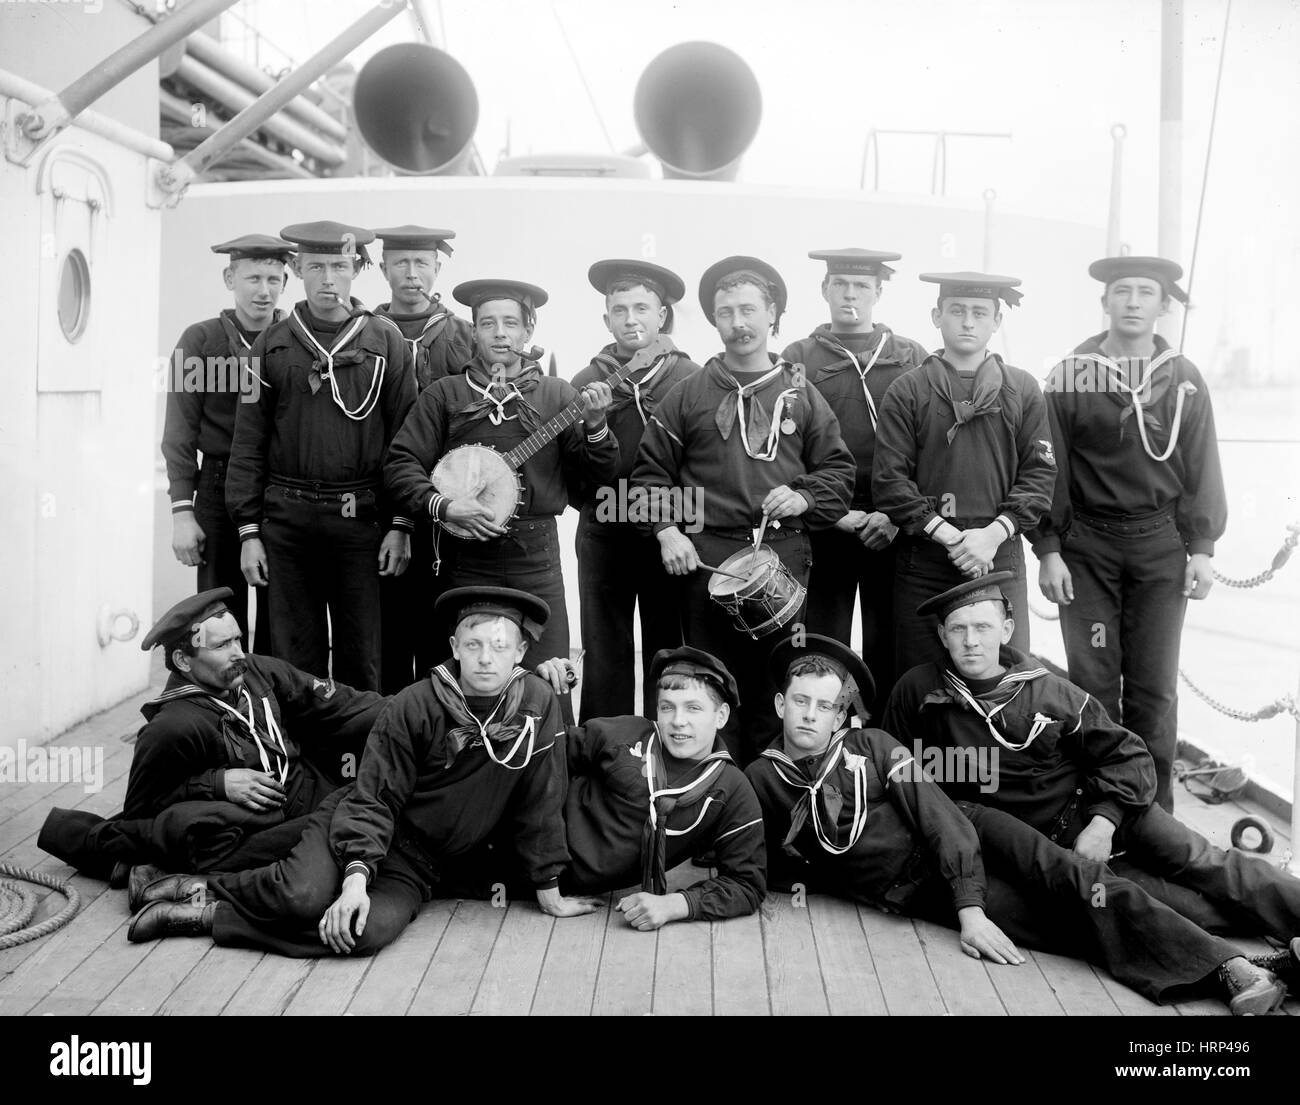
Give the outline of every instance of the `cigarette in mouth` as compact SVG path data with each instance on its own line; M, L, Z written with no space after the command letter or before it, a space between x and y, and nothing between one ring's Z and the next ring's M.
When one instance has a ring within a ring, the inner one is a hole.
M856 307L850 306L849 305L848 309L851 313L855 321L859 320L859 315Z

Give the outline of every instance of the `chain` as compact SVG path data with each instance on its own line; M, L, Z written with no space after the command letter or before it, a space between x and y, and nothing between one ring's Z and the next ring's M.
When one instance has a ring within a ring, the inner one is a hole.
M1286 564L1300 537L1300 521L1287 526L1288 536L1274 557L1270 567L1257 575L1243 580L1237 580L1221 575L1216 569L1213 573L1215 580L1229 587L1244 589L1257 587L1271 580L1276 572Z
M1184 671L1180 668L1178 673L1183 682L1189 687L1196 696L1217 711L1230 718L1244 722L1255 722L1268 719L1285 712L1300 721L1300 710L1293 695L1285 695L1271 703L1254 711L1237 710L1227 706L1208 695L1188 678Z

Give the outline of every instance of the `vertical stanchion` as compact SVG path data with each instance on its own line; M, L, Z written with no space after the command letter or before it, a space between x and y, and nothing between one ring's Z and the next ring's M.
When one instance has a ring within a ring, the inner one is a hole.
M1286 869L1293 875L1300 877L1300 799L1300 745L1300 709L1293 712L1295 726L1295 739L1293 773L1290 857ZM1300 679L1297 685L1296 705L1300 707Z

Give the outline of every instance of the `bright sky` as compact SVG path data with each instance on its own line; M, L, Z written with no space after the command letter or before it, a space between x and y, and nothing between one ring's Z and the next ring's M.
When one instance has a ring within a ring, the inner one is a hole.
M754 183L857 188L870 128L1010 132L1012 139L948 139L947 195L979 205L985 188L996 189L998 207L1105 225L1109 202L1113 123L1125 125L1121 237L1135 253L1156 252L1161 3L1157 0L657 0L427 0L440 25L434 32L470 72L481 100L477 144L489 168L502 152L598 150L623 149L637 142L631 107L637 77L655 54L678 42L704 38L726 45L746 60L759 80L764 99L761 128L742 164L740 180ZM1201 343L1249 346L1257 372L1285 347L1279 293L1300 281L1300 215L1293 186L1300 172L1300 0L1234 0L1194 290L1208 309L1194 323ZM1183 265L1189 262L1227 0L1187 0L1184 6ZM237 9L300 61L372 5L364 0L245 0ZM881 189L899 193L930 192L933 139L880 136ZM386 44L416 38L412 21L403 14L352 55L357 65Z

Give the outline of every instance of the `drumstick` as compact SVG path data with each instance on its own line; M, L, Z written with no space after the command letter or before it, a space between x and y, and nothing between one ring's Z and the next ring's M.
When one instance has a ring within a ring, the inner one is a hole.
M744 576L716 567L701 563L697 566L715 574L720 574L735 579L747 582L749 577Z
M763 538L768 521L768 514L763 511L760 527L754 545L754 550L756 553L761 546Z

